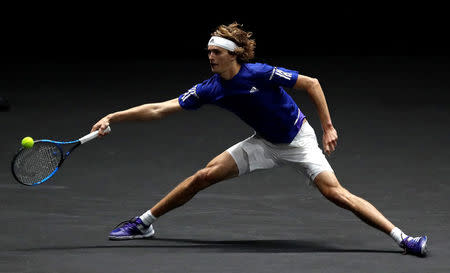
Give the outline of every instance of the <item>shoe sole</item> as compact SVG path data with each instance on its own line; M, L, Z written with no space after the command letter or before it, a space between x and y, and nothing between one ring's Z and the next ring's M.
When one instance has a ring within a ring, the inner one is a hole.
M124 236L109 236L108 239L111 240L125 240L142 239L149 239L154 237L155 236L155 232L156 231L152 230L153 231L147 234L142 235Z

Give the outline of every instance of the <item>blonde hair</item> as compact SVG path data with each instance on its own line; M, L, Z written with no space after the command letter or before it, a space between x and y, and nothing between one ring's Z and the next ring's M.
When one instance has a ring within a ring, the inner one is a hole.
M224 25L220 25L210 36L218 36L235 42L238 47L232 52L229 53L236 54L238 63L247 62L255 57L255 51L256 43L254 39L250 39L253 34L252 32L247 32L241 29L243 25L236 23L238 22L232 22L234 23L227 25L229 26Z

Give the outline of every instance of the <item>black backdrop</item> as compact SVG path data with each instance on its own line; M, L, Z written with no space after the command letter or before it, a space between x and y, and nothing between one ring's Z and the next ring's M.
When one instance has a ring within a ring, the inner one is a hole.
M256 3L246 10L242 10L243 1L238 3L198 4L167 3L156 7L154 3L120 5L96 6L81 4L26 7L12 7L3 9L2 23L3 27L1 50L3 59L8 58L89 58L104 59L204 57L204 49L210 34L218 24L229 24L234 21L244 24L244 28L253 32L257 42L257 56L266 56L345 55L443 55L447 54L449 44L446 38L444 7L430 4L425 5L399 4L376 2L366 2L362 5L347 5L342 4L330 6L323 3L279 2Z

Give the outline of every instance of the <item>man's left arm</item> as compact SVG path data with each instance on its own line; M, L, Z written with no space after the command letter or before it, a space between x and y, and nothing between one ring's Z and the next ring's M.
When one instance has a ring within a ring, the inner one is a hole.
M319 115L319 116L323 131L323 139L322 137L323 147L324 151L329 155L334 151L337 144L337 140L338 138L337 133L332 123L324 93L318 80L317 79L301 75L298 75L297 80L293 88L297 90L305 90L313 102Z

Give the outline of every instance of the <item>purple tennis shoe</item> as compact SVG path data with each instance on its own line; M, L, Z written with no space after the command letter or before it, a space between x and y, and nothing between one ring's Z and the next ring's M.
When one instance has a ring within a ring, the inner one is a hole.
M120 240L141 239L150 238L154 236L155 232L152 225L149 226L145 225L139 217L135 217L131 219L123 222L116 226L116 228L110 233L108 238L111 240Z
M401 247L405 250L405 254L411 254L422 257L426 256L428 252L427 247L427 236L418 237L414 237L406 236L408 237L404 238L400 244L400 248Z

